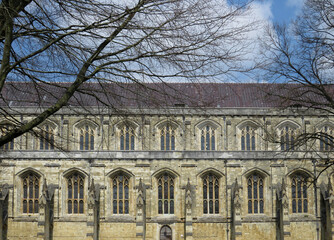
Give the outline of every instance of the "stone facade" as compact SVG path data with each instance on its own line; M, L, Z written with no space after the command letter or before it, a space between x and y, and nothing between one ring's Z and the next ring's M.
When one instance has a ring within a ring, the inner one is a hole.
M63 240L88 239L118 239L122 240L145 239L201 240L234 239L292 239L332 239L334 203L332 167L326 168L324 157L330 158L331 152L319 152L320 144L318 140L307 145L297 146L291 152L292 142L279 143L280 135L297 134L334 125L334 120L319 112L254 108L225 108L195 109L183 107L165 109L133 110L124 115L102 109L79 110L63 109L43 124L39 130L48 131L52 129L43 141L31 133L15 139L13 149L9 146L0 153L1 184L0 209L4 214L0 222L2 239L14 240L45 239ZM29 120L37 110L33 108L26 108L21 116L17 116L20 121Z

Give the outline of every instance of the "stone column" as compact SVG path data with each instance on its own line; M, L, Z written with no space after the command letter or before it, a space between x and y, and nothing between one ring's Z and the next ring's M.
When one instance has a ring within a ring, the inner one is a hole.
M332 188L331 183L329 178L327 187L324 183L320 183L320 208L321 228L321 239L324 240L332 240L332 228L333 226L331 220L331 209L329 200L330 196L330 192Z
M331 181L332 180L328 179L328 199L330 211L330 219L333 220L334 218L334 192L332 186ZM331 227L331 232L334 233L334 222L332 222Z
M47 186L47 183L45 177L44 180L42 187L42 193L39 199L39 209L38 224L38 228L37 239L50 240L52 239L53 227L53 203L54 187L52 186Z
M188 182L185 189L185 239L190 240L194 239L193 238L193 234L192 219L192 199L191 192L192 194L191 187L191 186L189 178L188 177Z
M8 217L8 199L9 189L8 184L6 184L1 188L0 195L0 215L0 238L1 240L5 240L7 239L7 235Z
M277 230L276 239L279 240L287 239L291 239L291 229L289 217L289 207L286 186L285 180L283 177L281 185L278 185L277 194L277 202L276 206L277 206L276 213L277 211Z
M87 239L98 240L99 238L99 190L99 186L94 184L94 179L92 179L88 194L88 208L87 229Z
M142 239L145 240L146 230L146 189L144 184L143 184L141 179L139 180L138 191L138 195L136 203L137 210L136 217L136 236L138 239Z
M241 189L238 183L237 179L236 178L234 185L233 183L232 192L232 200L231 207L232 215L231 213L232 218L231 227L231 240L235 240L242 239L242 230L241 211L241 206L240 189Z

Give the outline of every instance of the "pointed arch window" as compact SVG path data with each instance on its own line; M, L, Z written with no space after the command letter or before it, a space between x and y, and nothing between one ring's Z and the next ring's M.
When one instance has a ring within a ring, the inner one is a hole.
M206 214L219 214L219 178L214 175L215 174L209 173L203 177L203 213Z
M74 173L67 177L67 204L68 214L83 214L84 212L84 178L81 174L77 173Z
M51 125L47 124L41 128L41 131L39 141L39 149L42 150L54 150L54 138L55 134L54 132L55 130Z
M328 126L324 126L321 130L320 137L320 151L332 151L334 148L334 137L333 139L334 134L334 130L332 127Z
M133 128L126 125L125 125L121 128L120 133L120 150L134 150L135 148L135 132Z
M170 174L166 173L164 174L158 178L158 213L161 214L174 214L174 179Z
M1 150L6 151L10 150L14 150L14 139L12 140L11 141L6 143L0 147ZM0 128L0 132L1 136L6 135L9 131L13 129L13 126L9 125L2 125Z
M161 150L175 150L175 129L170 125L168 124L164 126L160 129L160 136Z
M79 136L80 150L94 150L94 129L88 125L85 125L79 129Z
M307 183L307 177L301 174L295 174L291 179L291 187L292 207L292 212L295 213L307 213L308 211L308 204Z
M129 181L129 177L123 173L120 173L111 178L111 182L112 180L112 194L113 214L129 214L129 191L130 187L129 186L130 182Z
M256 149L255 132L255 128L254 128L250 126L247 126L241 129L241 150L248 151L253 151Z
M293 128L289 126L284 126L280 131L280 138L281 150L286 151L291 150L295 150L295 144L297 129Z
M215 150L215 146L216 142L215 137L215 129L212 127L208 125L207 125L203 127L201 131L201 150Z
M22 212L25 213L38 213L39 199L40 180L39 176L34 173L30 172L22 177L23 195L22 200Z
M253 174L247 178L247 188L248 208L248 213L250 214L254 214L263 213L264 211L264 182L263 177L256 173L254 174Z

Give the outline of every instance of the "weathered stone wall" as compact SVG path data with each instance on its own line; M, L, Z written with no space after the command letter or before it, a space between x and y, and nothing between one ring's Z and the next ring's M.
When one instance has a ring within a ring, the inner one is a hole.
M279 144L268 141L269 135L278 136L278 128L286 124L296 125L300 132L311 131L329 121L311 114L304 116L281 112L258 110L235 110L231 109L224 112L189 112L181 114L179 110L165 114L137 115L122 117L111 115L57 115L49 120L56 126L56 142L63 150L38 151L38 139L31 134L15 139L15 150L0 153L0 179L2 186L9 184L7 239L36 239L43 236L43 216L39 213L24 214L22 210L22 176L28 172L33 172L40 177L40 192L44 179L53 190L53 240L80 239L93 239L92 223L96 220L99 224L99 239L148 239L157 240L162 226L167 225L171 228L173 239L227 239L275 239L278 234L277 226L277 196L288 201L284 211L282 231L285 239L320 239L321 234L320 203L320 183L327 185L329 180L333 181L332 168L326 169L317 179L316 186L310 180L307 191L308 211L304 213L293 213L292 208L291 176L296 173L302 173L310 179L319 174L325 167L317 152L306 152L306 145L292 152L281 152ZM67 214L67 175L78 171L84 178L84 214ZM120 172L125 173L129 178L129 214L112 214L112 186L111 177ZM158 188L157 177L166 172L173 176L175 184L175 214L158 214ZM264 179L264 213L248 214L247 178L256 172ZM219 214L203 214L203 176L208 173L212 173L219 178ZM135 151L119 151L119 130L117 126L123 122L132 123L135 129ZM160 151L159 125L169 123L176 125L176 151ZM79 151L79 139L77 126L88 121L95 127L94 151ZM205 124L215 127L216 151L200 151L201 131L199 127ZM256 151L241 151L241 127L249 124L256 127ZM88 206L88 193L93 179L99 194L99 219L94 219ZM145 221L137 221L142 215L138 214L138 187L141 180L145 187ZM186 187L188 180L191 187L191 206L186 210ZM235 199L235 185L241 199L232 204ZM287 185L282 197L282 185ZM320 145L316 142L309 148ZM186 222L187 211L189 215ZM239 202L240 208L236 208Z

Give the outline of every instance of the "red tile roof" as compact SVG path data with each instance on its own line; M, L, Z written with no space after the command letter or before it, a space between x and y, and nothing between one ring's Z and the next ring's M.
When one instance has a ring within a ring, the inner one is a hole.
M297 84L275 84L253 83L148 83L144 84L114 83L95 83L84 83L70 100L68 105L75 106L101 106L106 105L117 108L127 107L128 108L152 108L182 106L193 107L234 108L266 108L287 106L299 104L301 103L292 99L302 100L302 103L321 102L325 102L324 97L316 92L310 92L307 88ZM48 84L44 83L20 82L7 82L4 87L0 102L0 106L21 107L27 107L48 106L56 102L56 101L71 83L56 83Z

